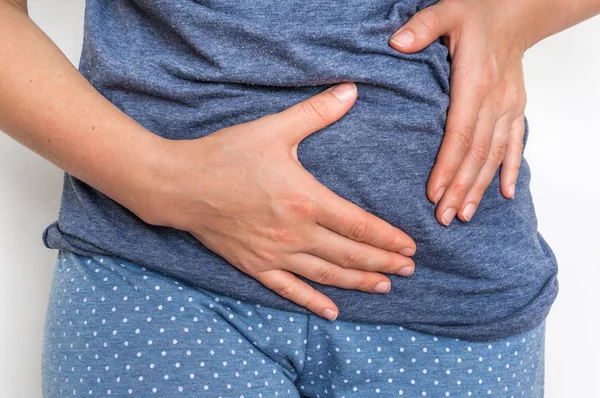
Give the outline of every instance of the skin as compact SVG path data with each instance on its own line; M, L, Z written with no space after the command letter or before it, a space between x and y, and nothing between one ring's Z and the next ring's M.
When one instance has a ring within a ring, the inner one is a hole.
M427 196L436 205L436 218L442 225L449 225L457 213L460 220L466 222L472 219L484 193L501 164L500 179L501 193L508 199L513 198L523 150L525 94L522 59L525 51L541 40L600 13L600 0L576 0L568 1L546 0L443 0L418 12L390 38L389 45L401 52L410 53L422 50L441 36L448 48L451 58L450 104L444 138L427 185Z
M299 164L296 151L299 141L341 118L355 102L357 94L355 84L340 85L349 89L345 96L332 91L323 92L276 114L217 131L195 140L167 140L147 130L99 94L27 15L26 0L0 0L0 129L53 164L101 191L148 223L186 230L210 249L275 292L331 320L339 311L331 299L293 275L298 274L320 283L376 293L375 286L384 282L383 292L389 291L390 281L383 273L398 273L407 277L414 271L414 262L409 256L417 249L414 241L402 231L329 191ZM480 142L499 113L506 115L504 101L492 101L477 123L480 108L492 87L490 69L519 82L513 45L501 46L495 38L501 30L518 49L598 13L598 1L579 1L577 5L537 0L528 2L526 7L513 0L494 1L452 0L439 3L449 7L414 16L404 28L413 31L415 43L398 51L417 51L441 35L448 35L453 62L452 99L446 136L428 187L428 196L431 200L441 185L453 184L437 207L437 218L450 202L457 207L459 194L482 168L483 150L473 159L472 143ZM503 25L502 8L510 5L525 26L537 22L537 29ZM520 117L513 111L499 125L504 126ZM518 91L507 82L501 92ZM490 36L490 41L478 42L477 35ZM487 6L467 17L480 4ZM475 87L476 96L469 93L469 87ZM512 67L499 68L496 63Z
M297 146L302 139L338 120L351 108L358 96L354 83L343 84L347 94L326 90L279 113L217 131L205 137L192 140L168 140L147 130L101 95L79 72L60 50L28 16L25 1L0 0L0 130L70 174L87 183L130 210L146 223L176 228L187 231L212 250L277 293L327 319L335 319L339 310L332 300L294 275L298 274L316 282L374 293L387 293L392 285L385 272L409 276L414 272L414 261L409 257L416 251L416 244L406 233L334 193L316 180L297 160Z

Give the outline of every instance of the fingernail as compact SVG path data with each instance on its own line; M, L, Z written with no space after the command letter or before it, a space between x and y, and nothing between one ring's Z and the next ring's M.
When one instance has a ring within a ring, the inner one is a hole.
M435 202L437 204L443 195L445 191L446 187L441 187L443 188L440 188L435 196L434 200L434 204Z
M342 83L333 87L331 91L336 97L336 98L342 102L350 101L354 96L356 91L356 85L349 83Z
M378 293L388 293L391 288L391 284L388 282L383 281L378 283L377 283L374 288L374 291Z
M328 308L327 307L324 311L323 309L323 316L328 319L332 321L336 319L337 317L337 313L332 310Z
M402 268L401 268L397 273L402 276L408 276L412 275L414 271L414 267L410 266L406 266Z
M449 208L445 210L442 217L442 221L444 225L448 226L453 219L456 213L456 209L454 208Z
M470 202L464 208L463 213L462 213L464 218L468 221L471 219L474 213L476 208L475 204L474 204Z
M400 250L400 254L407 256L413 256L411 255L415 254L415 250L411 248L404 248Z
M514 198L515 194L515 184L511 184L509 187L509 195L512 197L510 198Z
M399 32L392 36L391 41L396 44L403 47L411 45L414 41L414 36L412 32L408 30L403 30Z

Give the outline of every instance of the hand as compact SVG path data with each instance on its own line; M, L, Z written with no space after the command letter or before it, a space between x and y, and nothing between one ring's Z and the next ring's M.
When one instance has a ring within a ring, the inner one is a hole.
M396 273L407 277L414 272L414 261L409 257L416 249L415 243L407 234L332 192L311 175L298 161L297 148L301 140L341 118L352 106L356 98L356 86L350 82L338 86L340 91L325 91L276 114L269 115L249 122L222 129L199 139L169 141L166 155L169 160L169 175L163 181L173 181L167 184L155 183L162 192L154 199L152 223L188 231L204 245L224 258L234 266L282 296L328 319L335 319L339 310L331 299L294 275L298 274L319 283L368 292L387 293L391 285L389 278L379 272Z
M469 221L474 213L500 165L501 193L508 199L513 198L523 150L525 94L523 75L522 60L529 38L516 23L523 19L514 15L514 7L509 6L512 0L444 0L418 12L390 38L390 45L401 52L410 53L422 50L441 36L449 50L451 61L450 104L445 132L441 147L427 185L427 196L432 202L437 203L436 217L443 225L448 225L457 213L462 221Z

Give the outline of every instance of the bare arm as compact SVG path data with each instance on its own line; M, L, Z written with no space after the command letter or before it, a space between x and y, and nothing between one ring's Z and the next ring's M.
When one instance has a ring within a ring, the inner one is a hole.
M62 169L94 187L126 207L144 213L145 203L140 202L148 199L152 180L161 176L161 150L165 139L147 130L101 95L72 64L55 44L28 16L26 0L0 0L0 130ZM148 214L137 214L140 218L145 219Z
M523 15L526 22L525 26L529 26L529 39L528 48L545 38L555 34L586 20L600 14L600 0L572 0L568 1L560 0L536 0L529 2L523 2L525 9L519 15Z
M147 223L167 226L190 232L200 242L239 269L282 296L328 319L334 319L339 311L332 300L296 276L301 275L319 283L374 293L388 293L392 282L383 272L411 276L415 265L410 256L416 251L416 243L404 232L334 193L303 168L297 157L297 148L301 140L338 120L350 109L357 97L357 87L352 84L343 84L330 91L319 93L281 112L219 130L204 137L188 140L170 140L148 131L112 104L93 88L53 43L28 17L25 1L0 0L0 129L59 167L89 184L131 210Z

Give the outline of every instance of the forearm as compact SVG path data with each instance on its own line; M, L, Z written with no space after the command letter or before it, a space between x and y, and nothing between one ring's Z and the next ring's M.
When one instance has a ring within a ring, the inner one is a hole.
M594 16L600 14L600 0L515 0L515 7L520 8L523 21L528 28L530 38L528 47L532 46L545 38L562 31Z
M92 186L131 210L142 210L153 180L157 178L161 170L161 150L166 140L146 129L115 106L98 92L71 63L60 50L28 16L24 9L0 0L0 130L62 169Z

